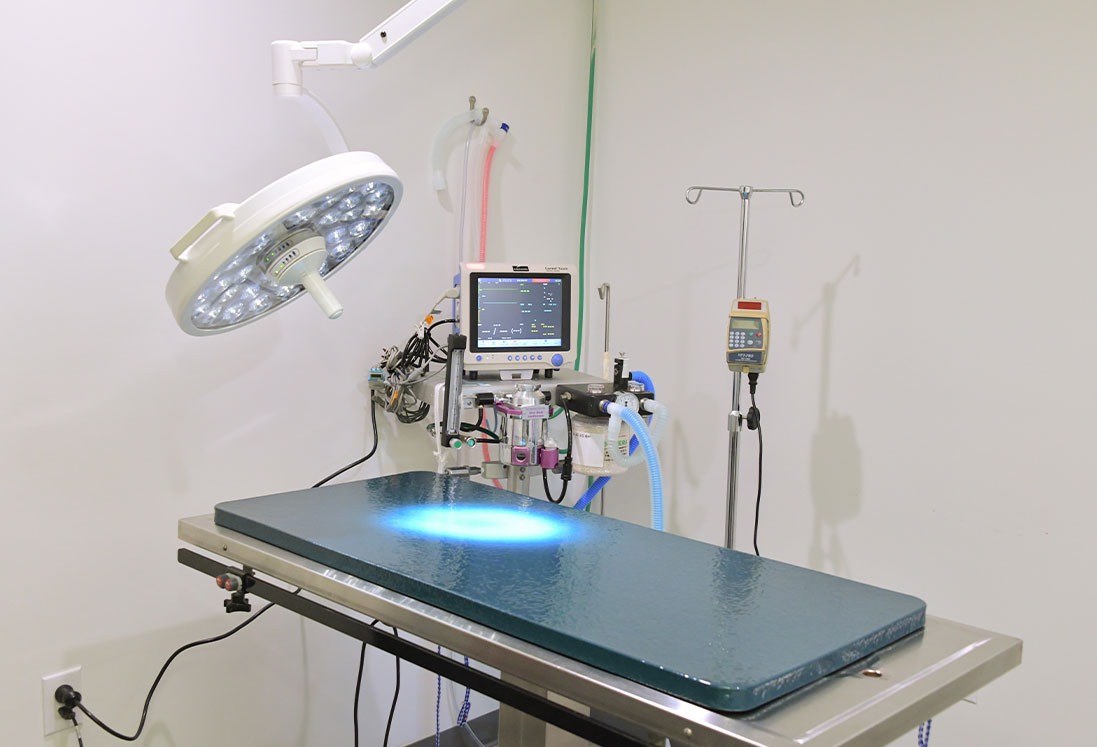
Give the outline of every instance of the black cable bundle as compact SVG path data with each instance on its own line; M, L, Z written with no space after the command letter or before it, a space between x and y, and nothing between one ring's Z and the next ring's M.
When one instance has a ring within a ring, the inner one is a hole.
M439 326L457 322L453 318L432 322L423 332L421 336L418 332L412 335L406 344L402 354L401 363L412 368L418 368L430 362L445 363L446 348L435 340L431 334L432 330Z
M423 420L429 412L429 404L418 400L406 390L407 385L426 376L430 363L445 363L448 352L446 347L433 338L432 331L439 326L457 322L451 318L434 322L425 328L419 327L406 343L402 351L393 348L392 356L386 365L393 376L395 389L391 390L392 398L386 409L393 412L399 422L409 424Z

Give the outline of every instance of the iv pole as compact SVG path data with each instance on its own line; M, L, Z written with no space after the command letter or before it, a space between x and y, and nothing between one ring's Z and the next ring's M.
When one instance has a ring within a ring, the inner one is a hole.
M684 195L689 204L696 204L704 191L736 192L741 199L737 285L736 298L747 298L745 291L748 245L749 211L750 199L754 193L781 193L788 194L792 207L799 208L804 202L804 193L797 189L762 189L744 185L739 187L690 186ZM737 372L733 374L732 397L732 411L728 414L729 442L727 492L727 509L724 547L733 548L734 540L737 493L739 450L739 438L742 427L742 414L740 410L741 384L742 374Z

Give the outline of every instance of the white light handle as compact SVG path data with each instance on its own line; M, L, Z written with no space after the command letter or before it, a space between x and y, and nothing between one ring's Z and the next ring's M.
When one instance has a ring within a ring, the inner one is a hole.
M171 253L174 258L181 261L187 261L182 255L192 247L199 253L218 242L225 230L231 228L236 209L240 206L236 203L224 203L213 208L207 213L175 244L171 248Z
M343 306L321 277L315 270L304 274L301 278L301 282L329 319L337 319L343 312Z
M343 307L334 294L328 287L319 273L327 257L323 239L319 237L312 237L296 245L292 251L298 254L284 270L272 276L280 285L291 285L302 284L329 319L339 318L343 311Z

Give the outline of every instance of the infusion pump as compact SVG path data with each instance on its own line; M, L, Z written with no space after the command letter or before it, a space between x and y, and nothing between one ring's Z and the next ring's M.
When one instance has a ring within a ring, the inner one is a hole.
M736 299L732 305L729 317L726 358L729 370L740 373L763 373L767 364L770 331L768 302L760 299Z

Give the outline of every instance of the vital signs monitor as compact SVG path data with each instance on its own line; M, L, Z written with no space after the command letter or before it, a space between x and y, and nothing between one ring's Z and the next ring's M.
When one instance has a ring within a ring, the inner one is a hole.
M577 337L577 294L573 292L574 267L569 265L519 265L492 263L463 263L461 267L460 328L469 341L463 364L467 371L522 371L558 369L574 362Z

